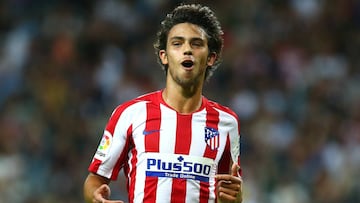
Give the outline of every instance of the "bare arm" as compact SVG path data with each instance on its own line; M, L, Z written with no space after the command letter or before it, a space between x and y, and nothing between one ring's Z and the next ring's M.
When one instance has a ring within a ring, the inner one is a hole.
M102 201L98 201L95 196L95 191L99 189L101 186L105 188L104 184L107 185L109 184L110 180L104 177L91 173L89 173L84 183L84 194L85 202L89 203L93 203L100 202ZM110 190L109 189L107 193L105 189L103 194L102 194L104 198L109 198L110 194Z

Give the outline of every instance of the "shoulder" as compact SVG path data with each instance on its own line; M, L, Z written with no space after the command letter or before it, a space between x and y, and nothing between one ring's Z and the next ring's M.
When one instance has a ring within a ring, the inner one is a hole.
M142 104L149 103L158 103L160 91L156 91L154 92L148 93L135 98L124 102L116 107L113 112L112 115L113 116L117 114L118 115L122 114L123 112L129 109L133 109L133 110L141 108L143 108L144 105Z
M142 101L153 102L158 103L159 101L159 99L161 95L161 91L159 90L160 91L151 92L140 96L132 100L138 101Z
M236 113L229 107L216 102L211 100L206 99L207 107L209 108L213 108L222 113L229 116L234 118L234 119L238 121L239 119Z

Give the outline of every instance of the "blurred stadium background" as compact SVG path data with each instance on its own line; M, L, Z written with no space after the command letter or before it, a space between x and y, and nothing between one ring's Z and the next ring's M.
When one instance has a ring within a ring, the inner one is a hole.
M229 106L237 112L241 120L242 132L242 162L244 178L244 203L351 203L360 202L360 110L360 1L354 0L328 1L322 0L224 0L220 1L195 1L211 6L219 17L225 32L225 46L222 64L206 86L205 93L207 97ZM82 185L87 173L87 167L94 153L109 115L117 104L144 93L163 88L164 75L157 64L152 45L160 20L180 1L154 0L81 0L75 1L37 0L0 0L0 202L23 203L82 203ZM126 180L121 176L118 182L112 183L114 197L126 199L126 189L118 184Z

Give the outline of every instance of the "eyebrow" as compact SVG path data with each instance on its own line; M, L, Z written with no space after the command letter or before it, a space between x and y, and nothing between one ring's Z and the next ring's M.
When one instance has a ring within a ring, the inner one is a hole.
M180 36L173 36L175 37L171 37L169 40L169 41L174 40L185 40L185 38ZM194 37L190 38L190 41L194 41L198 40L205 41L205 39L198 37Z

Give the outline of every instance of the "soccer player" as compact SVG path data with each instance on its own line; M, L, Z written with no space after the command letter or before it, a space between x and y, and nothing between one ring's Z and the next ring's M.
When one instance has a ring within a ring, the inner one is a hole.
M100 143L89 167L89 174L84 183L84 197L87 202L100 203L120 203L126 200L110 200L110 189L108 185L112 180L116 180L119 172L123 168L127 179L128 199L129 203L152 202L184 202L188 203L205 202L242 202L242 180L240 176L240 131L238 118L234 112L228 108L208 99L202 95L203 85L220 63L220 57L223 45L222 30L214 12L207 7L197 4L177 6L162 22L154 46L160 63L166 74L166 84L164 89L144 95L119 105L113 112L106 126Z

